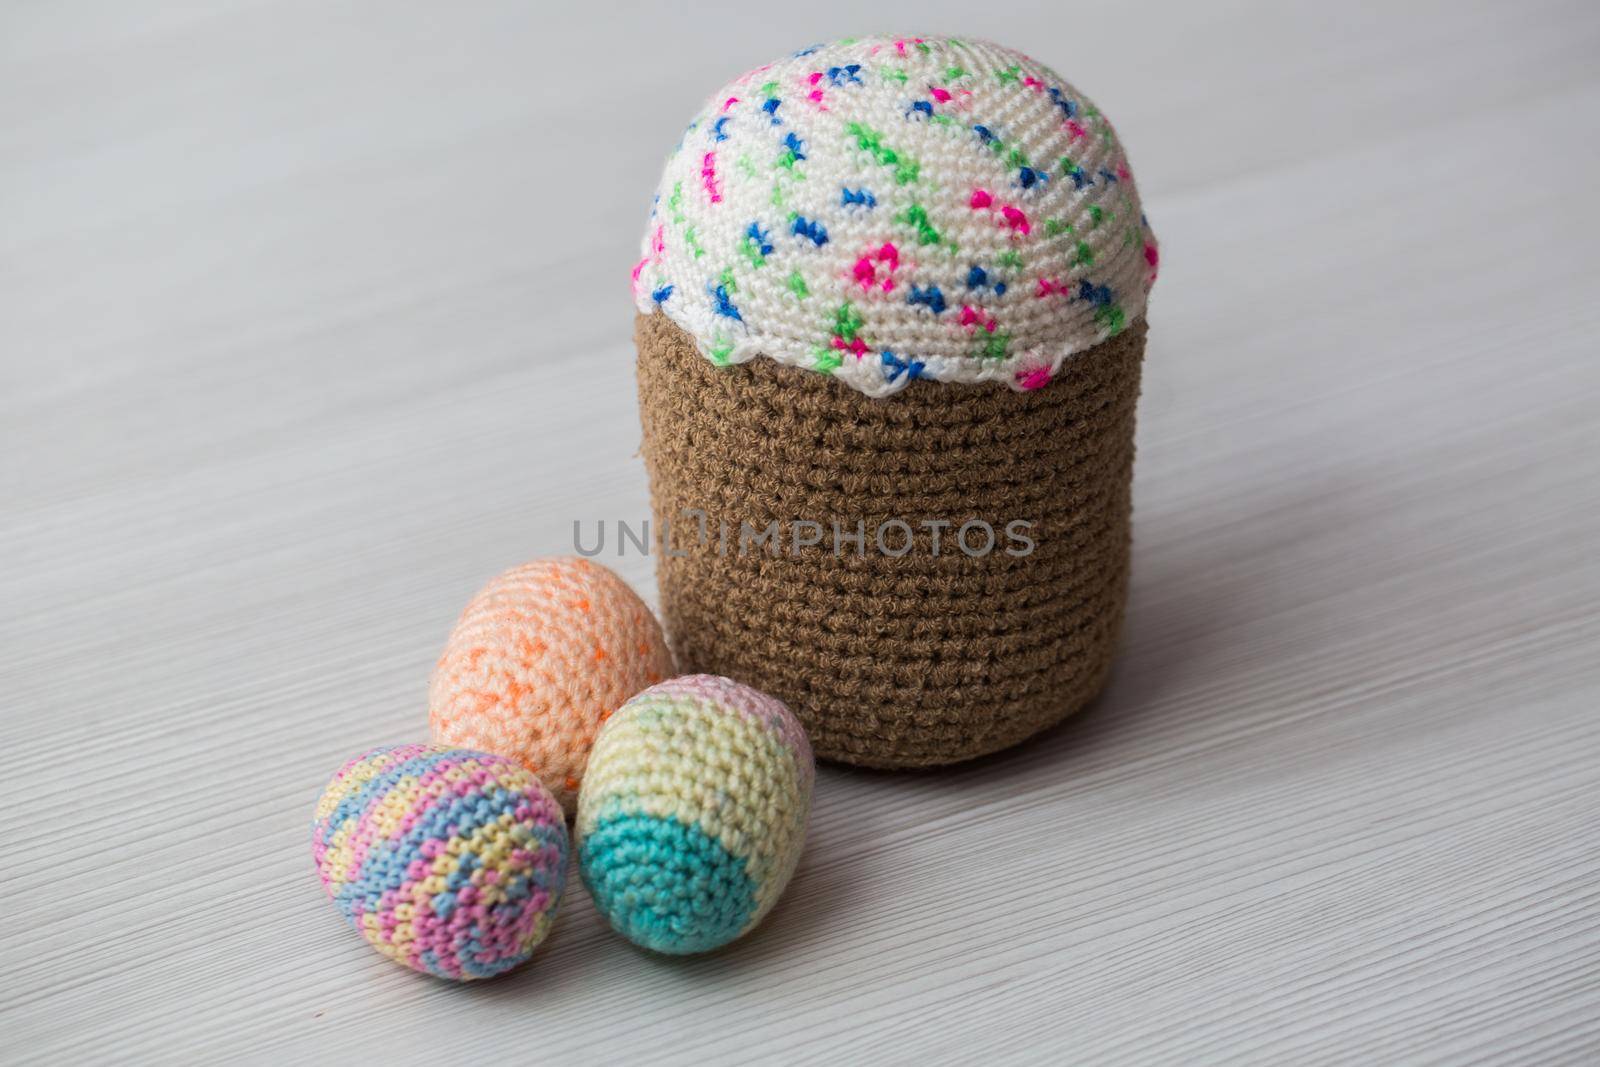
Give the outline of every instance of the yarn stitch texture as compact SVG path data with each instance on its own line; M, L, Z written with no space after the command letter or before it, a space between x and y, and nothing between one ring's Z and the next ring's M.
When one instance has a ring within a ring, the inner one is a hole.
M495 752L515 759L544 780L568 814L575 810L577 793L595 736L606 716L639 691L671 675L672 661L659 625L647 606L620 577L596 563L577 557L537 560L497 576L468 604L447 643L429 684L431 734L438 743Z
M814 779L814 758L803 728L782 702L723 677L696 675L673 679L642 692L611 717L596 743L581 794L575 831L581 874L597 906L619 932L637 944L668 954L713 950L752 929L776 903L797 864L803 845Z
M641 314L659 310L691 334L702 354L716 364L741 363L759 355L837 378L872 397L891 395L917 379L965 383L1000 381L1022 390L1039 389L1057 376L1065 360L1119 334L1143 313L1158 263L1157 243L1144 217L1123 146L1101 111L1065 79L1021 53L987 42L940 38L867 37L812 47L748 73L719 90L692 121L666 163L633 276L633 297Z
M536 778L509 758L428 744L375 748L347 762L334 776L317 804L312 826L312 853L324 888L348 923L382 954L413 969L444 978L467 980L494 976L526 960L548 932L564 888L569 845L560 805Z
M655 528L671 523L670 550L655 553L663 618L681 669L726 675L784 700L804 722L818 756L873 767L917 767L949 763L1001 750L1079 710L1097 693L1108 676L1123 616L1129 569L1131 487L1135 417L1146 328L1142 319L1072 362L1050 387L1018 394L995 383L956 388L920 381L888 403L839 388L824 377L765 359L723 369L706 362L684 331L660 313L636 316L639 401ZM717 531L790 524L801 518L830 531L817 545L745 552L720 549ZM958 525L979 519L998 532L1017 519L1030 521L1034 550L1019 558L998 549L973 558L958 548ZM833 546L831 527L872 534L890 520L909 524L915 536L900 557ZM697 511L710 533L702 540L688 512ZM933 522L948 523L935 548Z

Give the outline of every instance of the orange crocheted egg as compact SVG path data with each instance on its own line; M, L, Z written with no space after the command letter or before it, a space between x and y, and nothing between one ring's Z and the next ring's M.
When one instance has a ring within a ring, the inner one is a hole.
M606 718L633 695L673 674L672 660L658 623L646 605L620 577L604 567L579 557L532 561L496 577L468 604L448 641L430 682L430 722L433 739L440 744L490 752L515 759L538 776L571 815L595 735Z

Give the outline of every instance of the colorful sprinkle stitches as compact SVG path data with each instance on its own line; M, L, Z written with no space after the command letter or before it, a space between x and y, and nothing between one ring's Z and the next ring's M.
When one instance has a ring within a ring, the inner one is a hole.
M496 976L526 960L547 934L564 887L569 846L561 808L536 777L507 758L428 744L376 748L348 762L332 779L317 806L312 826L312 851L323 886L347 921L380 953L411 968L440 977L465 980Z
M1067 81L1024 55L993 44L952 39L877 37L813 47L751 72L715 94L668 160L632 284L638 310L668 314L718 363L738 363L759 355L835 376L871 396L886 396L918 378L947 382L1004 381L1021 390L1046 386L1067 358L1115 335L1143 315L1159 258L1121 143L1104 115ZM981 299L983 330L953 313ZM842 305L857 321L849 332L837 328Z
M753 928L776 902L798 861L805 834L814 776L813 751L799 722L782 702L720 676L694 675L671 680L641 692L611 717L596 743L581 795L575 833L581 874L598 908L618 931L636 944L665 953L693 953L717 948Z

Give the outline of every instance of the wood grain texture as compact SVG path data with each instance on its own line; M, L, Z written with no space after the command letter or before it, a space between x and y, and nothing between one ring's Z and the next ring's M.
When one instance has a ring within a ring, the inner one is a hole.
M426 676L457 611L501 567L570 546L571 522L644 515L625 277L660 157L704 91L766 55L862 28L855 5L829 0L791 11L733 5L690 19L665 9L245 1L222 4L17 3L0 12L0 740L2 751L0 1060L15 1061L730 1062L906 1061L1583 1063L1600 1055L1600 276L1592 252L1600 238L1600 10L1590 3L1017 5L891 4L877 19L1016 41L1087 87L1119 122L1163 244L1139 433L1133 604L1117 676L1096 708L1034 744L945 774L893 775L823 769L809 850L784 902L750 939L708 959L654 959L611 936L578 890L536 964L487 986L456 988L401 972L349 935L316 886L306 844L310 808L327 775L354 750L422 735ZM614 561L649 596L649 560Z

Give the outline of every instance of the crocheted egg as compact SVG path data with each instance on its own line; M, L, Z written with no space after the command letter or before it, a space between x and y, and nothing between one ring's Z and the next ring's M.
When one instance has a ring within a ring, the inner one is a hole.
M693 674L653 686L626 703L611 717L597 740L580 797L576 833L581 875L596 905L616 930L638 945L666 953L692 953L718 948L753 928L776 902L799 860L808 819L814 774L812 749L797 719L782 702L723 677Z
M312 851L323 886L347 921L381 954L416 970L444 978L466 980L495 976L525 961L547 934L565 885L569 843L561 808L538 779L510 759L480 752L416 744L376 748L349 761L334 775L318 803L312 826Z
M450 637L429 683L430 720L433 739L438 743L484 750L512 757L539 776L570 816L595 735L606 716L634 694L672 674L672 661L658 622L633 590L609 569L579 557L536 560L496 577L469 603Z

